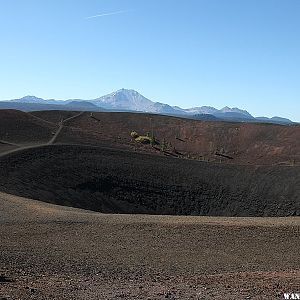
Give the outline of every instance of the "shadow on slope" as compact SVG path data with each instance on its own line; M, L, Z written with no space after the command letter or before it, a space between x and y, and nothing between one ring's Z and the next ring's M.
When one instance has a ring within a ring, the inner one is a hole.
M300 215L300 167L263 167L211 164L200 162L168 158L122 151L114 149L78 146L45 146L8 155L0 159L0 190L8 193L62 205L77 207L108 213L137 213L187 215L236 216L279 216Z

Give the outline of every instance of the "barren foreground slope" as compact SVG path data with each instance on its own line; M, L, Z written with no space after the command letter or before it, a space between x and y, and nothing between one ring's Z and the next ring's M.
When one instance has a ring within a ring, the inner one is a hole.
M300 257L299 230L300 218L232 218L184 217L133 215L106 215L70 208L66 208L0 193L0 267L1 273L0 298L5 299L283 299L283 292L297 292L300 284Z

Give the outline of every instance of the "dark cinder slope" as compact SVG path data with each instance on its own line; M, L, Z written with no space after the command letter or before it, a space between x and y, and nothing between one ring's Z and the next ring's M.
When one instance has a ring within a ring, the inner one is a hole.
M58 124L62 120L64 120L74 116L78 114L78 111L72 111L56 110L52 110L50 111L35 111L30 113L30 114L46 121Z
M25 144L42 143L48 141L55 130L56 130L57 126L56 124L51 123L27 113L15 110L0 110L0 140L11 143L21 144Z
M263 167L216 164L161 157L106 148L75 146L48 146L29 150L25 150L5 156L0 159L0 183L1 191L17 195L58 204L73 206L108 213L136 213L159 214L229 216L281 216L300 215L300 168L277 166Z

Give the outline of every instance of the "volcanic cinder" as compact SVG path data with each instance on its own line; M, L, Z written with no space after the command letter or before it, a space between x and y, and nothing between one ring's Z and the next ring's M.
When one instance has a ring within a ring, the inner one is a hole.
M47 111L27 113L11 110L0 111L0 299L81 299L283 299L283 292L296 292L300 282L299 234L300 230L300 126L291 126L203 121L147 114L95 112ZM139 135L154 139L154 144L141 143L130 134L134 131Z

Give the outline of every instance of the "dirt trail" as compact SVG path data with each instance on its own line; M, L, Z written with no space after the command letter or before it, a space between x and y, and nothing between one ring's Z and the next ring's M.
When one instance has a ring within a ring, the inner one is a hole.
M64 124L68 121L72 120L82 115L85 112L80 112L80 113L76 115L61 121L59 124L59 127L55 134L52 138L47 144L50 145L54 144L54 143L59 135L64 126Z
M48 145L49 145L53 144L60 133L63 127L63 122L62 120L59 124L59 125L58 129L54 135L47 144Z
M47 120L41 118L35 115L30 112L28 112L29 115L35 119L39 121L45 122L49 124L53 125L54 123Z
M11 150L6 152L4 152L0 154L0 158L4 157L10 154L23 151L24 150L37 148L42 147L48 145L46 144L36 144L38 145L24 146L20 147L16 149Z
M0 154L0 158L1 158L12 153L18 152L27 149L32 149L48 145L50 145L54 144L61 131L65 125L64 124L68 121L72 120L82 115L85 112L80 112L80 113L76 115L61 121L59 124L59 127L54 135L50 140L50 141L46 143L33 145L29 146L23 146L15 144L0 140L0 144L1 143L17 147L17 149L14 149ZM41 118L36 118L39 119Z
M6 141L2 140L0 140L0 143L5 144L10 146L21 147L20 145Z

